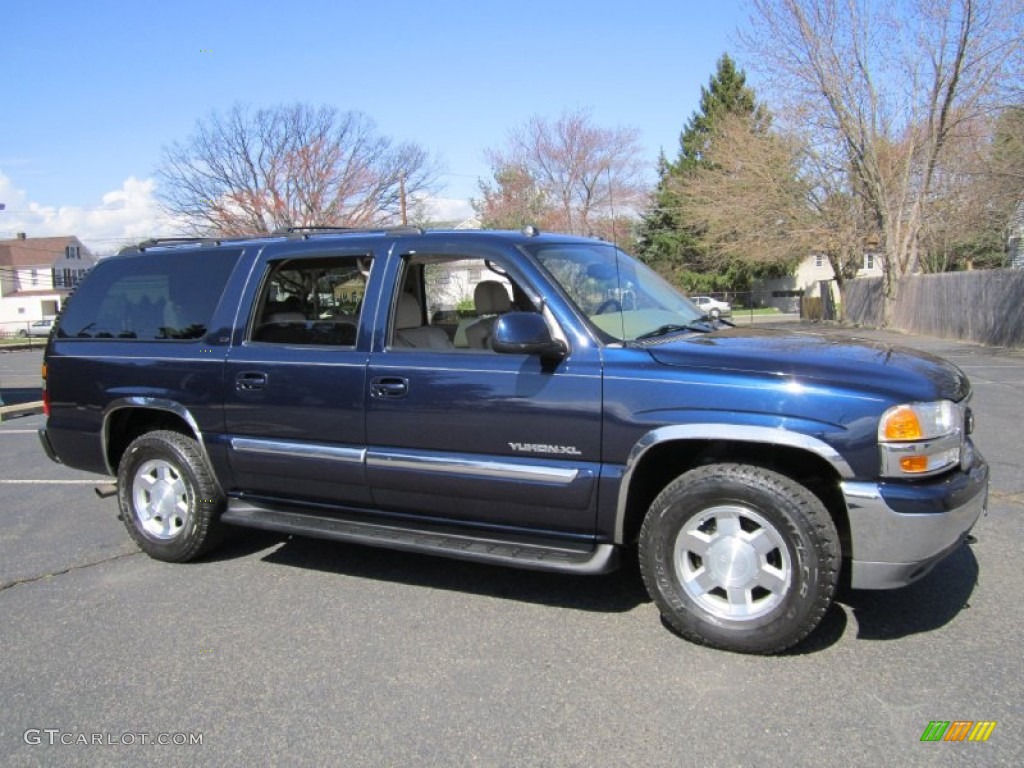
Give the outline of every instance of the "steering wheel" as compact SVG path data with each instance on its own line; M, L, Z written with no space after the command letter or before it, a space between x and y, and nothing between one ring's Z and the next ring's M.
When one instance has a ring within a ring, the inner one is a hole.
M616 299L612 298L606 300L599 305L595 312L596 315L604 314L610 312L622 312L622 304Z

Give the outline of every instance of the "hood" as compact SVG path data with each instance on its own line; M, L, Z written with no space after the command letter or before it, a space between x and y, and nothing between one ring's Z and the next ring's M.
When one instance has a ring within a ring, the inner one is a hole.
M863 339L837 337L811 333L752 329L726 328L707 334L658 340L646 347L656 362L670 366L741 372L833 383L837 386L890 394L897 401L922 402L942 399L961 400L971 392L968 379L956 366L932 355Z

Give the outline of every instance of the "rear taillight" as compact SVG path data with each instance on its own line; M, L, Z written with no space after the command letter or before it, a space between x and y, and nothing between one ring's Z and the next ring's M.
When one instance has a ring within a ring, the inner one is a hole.
M41 365L42 389L43 413L47 418L50 414L50 403L49 394L46 381L47 381L47 365L45 361Z

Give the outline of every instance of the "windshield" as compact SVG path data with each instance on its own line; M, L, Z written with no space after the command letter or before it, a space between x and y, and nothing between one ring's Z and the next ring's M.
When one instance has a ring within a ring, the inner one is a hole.
M536 245L529 248L569 297L600 331L617 341L629 341L675 330L684 330L693 324L702 322L705 314L647 266L610 244L596 242ZM703 327L692 330L709 330Z

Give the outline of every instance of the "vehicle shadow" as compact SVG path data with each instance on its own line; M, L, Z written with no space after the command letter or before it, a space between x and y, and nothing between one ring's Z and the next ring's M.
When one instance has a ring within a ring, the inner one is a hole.
M921 580L901 589L880 591L841 589L835 601L817 629L801 642L781 655L801 655L822 650L834 644L845 634L849 621L844 606L853 616L857 640L896 640L910 635L936 630L953 620L969 603L979 572L976 558L968 545L964 544Z
M271 549L259 558L271 564L375 580L594 612L626 612L651 601L642 582L635 554L626 553L618 570L602 576L577 576L512 568L255 530L247 530L242 534L231 535L222 547L203 560L209 562L236 559ZM938 629L952 621L968 604L979 574L978 562L967 543L956 550L925 578L902 589L880 591L843 589L818 626L806 639L778 655L797 656L821 651L837 643L848 630L848 612L853 616L857 640L893 640Z
M375 580L465 593L558 607L597 612L626 612L650 600L640 577L635 558L625 558L617 571L602 576L579 576L518 569L385 549L297 537L288 539L261 559L268 563Z
M224 541L211 552L195 562L212 563L230 561L253 555L280 544L288 539L287 534L256 529L245 529L228 526L227 534Z
M935 630L949 623L964 609L969 607L969 600L978 581L979 568L977 559L969 545L965 543L944 560L929 574L921 580L901 589L880 591L866 590L846 590L838 600L851 610L857 622L857 638L871 640L890 640Z

